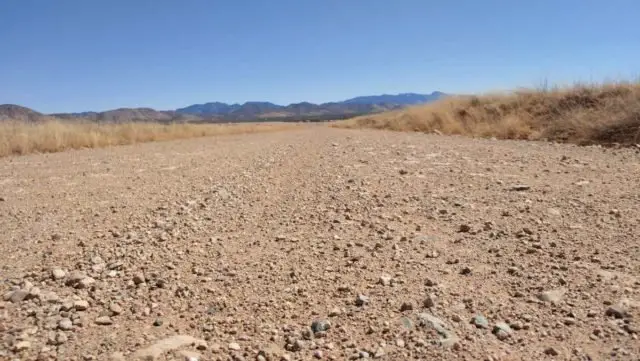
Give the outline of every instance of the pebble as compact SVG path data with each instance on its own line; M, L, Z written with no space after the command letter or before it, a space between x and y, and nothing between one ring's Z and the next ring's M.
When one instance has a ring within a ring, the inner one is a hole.
M19 289L12 292L9 300L13 303L17 303L22 301L26 299L29 294L28 290L23 289Z
M630 315L629 314L625 307L621 305L611 305L613 306L609 306L605 312L605 315L611 317L615 317L613 318L620 319L626 318Z
M79 271L75 270L77 271L73 271L67 275L67 284L69 285L73 285L79 282L83 279L87 277L86 276L83 272Z
M77 283L76 288L84 289L89 288L95 283L95 280L93 278L89 277L86 277L82 279Z
M559 354L559 353L556 349L552 347L547 347L544 352L546 355L553 356L558 356Z
M62 330L68 331L73 329L73 325L72 321L68 318L62 318L58 323L58 328Z
M95 323L98 325L112 325L113 323L112 319L108 316L100 316L95 319Z
M113 315L119 315L123 313L123 309L122 308L119 304L115 303L111 303L109 309Z
M237 343L233 342L228 344L228 348L231 350L237 351L241 350L241 346Z
M405 346L405 341L402 339L396 339L396 341L395 342L397 347L404 348Z
M557 289L555 290L551 290L542 292L538 296L539 299L545 302L555 303L559 303L563 298L567 290L563 289Z
M381 276L380 277L378 283L384 286L388 286L391 285L392 281L392 277L388 275L383 275Z
M513 331L510 326L506 323L502 322L497 322L493 329L493 334L495 334L498 339L503 340L504 340L510 337L513 332Z
M329 317L335 317L340 315L341 314L341 310L337 307L334 307L329 313Z
M431 308L435 307L435 295L431 294L429 294L425 299L423 302L423 306L426 308Z
M153 324L154 326L158 327L163 325L163 320L158 318L158 319L155 320Z
M468 275L472 274L473 271L472 270L470 267L464 267L460 272L461 275Z
M313 354L313 356L317 359L322 359L323 357L323 352L320 350L315 350Z
M486 329L489 327L489 323L487 319L482 315L477 315L472 318L471 323L475 325L478 328Z
M532 188L528 185L523 184L519 184L511 187L511 190L514 191L524 191L529 190Z
M400 308L401 313L402 312L406 311L410 311L414 308L412 303L410 302L403 302Z
M311 328L314 334L316 333L328 331L331 327L331 323L327 320L317 320L312 322Z
M74 309L78 311L84 311L88 309L89 308L89 304L87 301L83 300L78 300L74 302Z
M63 332L57 332L55 336L55 341L56 345L60 345L66 343L68 340L68 336Z
M463 233L467 233L471 231L471 227L470 226L466 224L463 224L459 226L459 232Z
M144 274L140 273L138 273L133 276L133 280L134 284L138 285L146 282Z
M515 330L522 330L524 327L523 323L519 321L515 321L510 323L511 328Z
M369 297L366 296L362 294L358 294L356 298L355 304L360 307L365 305L369 303Z
M13 347L13 351L15 352L19 352L27 350L31 348L31 343L28 341L24 340L16 343Z
M66 274L67 273L63 270L59 268L55 268L51 270L51 275L54 280L59 280L65 278Z

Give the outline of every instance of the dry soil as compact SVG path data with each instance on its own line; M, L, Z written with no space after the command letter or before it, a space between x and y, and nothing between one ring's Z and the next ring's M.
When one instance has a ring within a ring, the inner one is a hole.
M640 154L633 148L619 150L535 142L500 141L380 131L346 130L314 126L299 130L176 141L0 159L0 360L289 360L378 358L384 360L637 360L640 353Z

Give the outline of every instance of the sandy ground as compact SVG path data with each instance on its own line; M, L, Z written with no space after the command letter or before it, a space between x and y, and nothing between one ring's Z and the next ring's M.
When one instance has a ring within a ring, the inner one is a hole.
M0 159L0 360L11 360L335 360L375 358L385 360L639 360L640 347L640 155L636 149L617 150L532 142L498 141L378 131L341 130L314 126L305 129L266 134L239 135Z

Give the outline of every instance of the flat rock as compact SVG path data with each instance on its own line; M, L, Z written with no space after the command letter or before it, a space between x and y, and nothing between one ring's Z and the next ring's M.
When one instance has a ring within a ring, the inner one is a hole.
M9 300L13 303L17 303L22 301L26 299L29 294L29 291L24 289L19 289L12 292L9 298Z
M205 343L205 341L186 335L176 335L161 340L143 349L136 351L132 356L132 360L139 360L150 361L157 360L162 355L167 352L178 349L185 346L198 344L201 343Z
M112 325L113 323L112 319L108 316L100 316L96 318L94 322L98 325Z

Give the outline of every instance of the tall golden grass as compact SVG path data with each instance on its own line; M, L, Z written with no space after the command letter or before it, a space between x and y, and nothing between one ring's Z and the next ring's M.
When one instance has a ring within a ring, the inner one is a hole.
M103 124L84 122L68 122L55 120L36 123L14 122L0 122L0 156L19 155L33 153L46 153L63 151L69 149L91 148L147 142L233 134L275 131L295 127L295 124L275 123L215 124L168 124L146 123Z
M355 118L333 124L333 126L348 128L368 128L464 135L478 137L495 137L501 139L510 139L545 140L583 144L621 144L626 145L640 143L640 82L614 83L585 85L581 84L565 88L522 90L508 93L450 97L427 105L418 106L402 110Z

